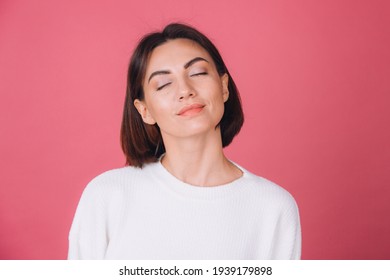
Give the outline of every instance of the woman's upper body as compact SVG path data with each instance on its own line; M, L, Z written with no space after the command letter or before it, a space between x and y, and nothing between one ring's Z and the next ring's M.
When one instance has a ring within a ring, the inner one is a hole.
M287 259L300 257L300 229L298 212L294 199L285 190L266 180L251 174L228 160L223 153L223 147L229 145L243 124L243 115L238 91L218 51L208 38L193 28L178 24L170 24L160 33L152 33L142 39L135 50L129 66L127 90L121 130L121 142L128 164L134 166L111 171L96 178L86 189L79 204L70 234L69 258L110 259Z
M85 190L80 201L70 233L69 259L300 259L301 237L298 209L292 196L282 188L267 180L256 176L242 168L243 175L232 182L220 186L208 187L195 186L182 182L166 170L161 162L145 164L143 169L128 167L108 171L92 180Z

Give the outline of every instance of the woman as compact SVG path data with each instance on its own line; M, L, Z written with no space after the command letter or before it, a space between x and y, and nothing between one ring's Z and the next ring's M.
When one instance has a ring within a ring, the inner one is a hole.
M299 217L295 201L288 192L271 182L256 176L228 160L223 153L223 147L228 146L243 124L243 115L238 91L217 49L203 34L189 26L178 24L170 24L161 32L149 34L142 39L135 50L129 66L128 83L121 133L121 143L129 166L104 173L92 180L85 190L79 203L70 233L69 259L300 259L301 241Z

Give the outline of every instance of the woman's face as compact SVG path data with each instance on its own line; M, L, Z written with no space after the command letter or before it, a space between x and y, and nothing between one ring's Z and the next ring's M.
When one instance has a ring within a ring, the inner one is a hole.
M135 100L134 104L145 122L149 124L157 123L160 128L163 137L167 135L175 137L187 137L198 134L214 131L224 114L224 103L228 98L228 74L220 76L212 59L206 50L193 41L186 39L175 39L167 42L154 49L147 64L146 73L143 84L144 94L144 101Z

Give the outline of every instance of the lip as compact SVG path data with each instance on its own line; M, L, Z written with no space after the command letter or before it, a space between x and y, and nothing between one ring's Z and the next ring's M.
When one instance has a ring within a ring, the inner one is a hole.
M194 104L187 105L182 107L177 114L178 115L182 116L191 115L195 114L201 111L205 105L198 103L192 103Z

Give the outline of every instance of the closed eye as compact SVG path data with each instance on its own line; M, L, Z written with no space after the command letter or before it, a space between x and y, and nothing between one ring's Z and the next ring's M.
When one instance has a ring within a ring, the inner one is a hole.
M206 75L209 73L205 72L200 72L198 73L192 74L191 77L196 76Z
M157 89L157 91L161 90L165 87L171 84L171 82L170 82L168 83L167 83L161 86L157 87L156 91Z

